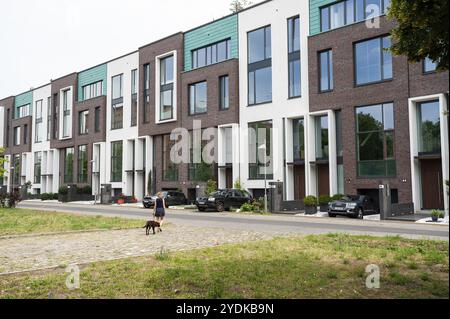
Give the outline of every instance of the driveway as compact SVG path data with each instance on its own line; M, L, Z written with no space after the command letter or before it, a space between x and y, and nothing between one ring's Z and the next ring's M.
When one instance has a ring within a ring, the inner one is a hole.
M359 235L390 236L400 236L419 239L436 239L449 241L449 226L416 224L408 222L359 220L343 218L336 219L326 218L314 218L278 215L265 216L257 215L245 215L233 213L201 213L190 211L168 210L166 215L168 221L174 225L236 230L247 231L253 231L270 234L276 233L307 234L345 233ZM56 211L92 215L97 215L123 217L146 220L150 218L151 211L143 208L74 204L50 203L34 201L27 201L19 204L18 208L28 208L47 211Z

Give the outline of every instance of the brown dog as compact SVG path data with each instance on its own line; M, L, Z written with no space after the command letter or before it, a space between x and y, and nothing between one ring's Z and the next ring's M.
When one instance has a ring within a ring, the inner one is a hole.
M150 227L152 230L154 235L155 233L156 235L155 228L160 227L160 223L159 223L155 221L147 221L146 225L142 228L146 228L146 235L148 236L150 233Z

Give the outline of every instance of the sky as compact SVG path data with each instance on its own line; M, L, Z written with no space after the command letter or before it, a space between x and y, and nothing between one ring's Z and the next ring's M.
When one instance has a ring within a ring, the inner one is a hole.
M180 31L184 31L230 14L230 0L66 0L0 0L0 99L27 91L32 87L36 88L64 75L80 71L136 50L141 46Z

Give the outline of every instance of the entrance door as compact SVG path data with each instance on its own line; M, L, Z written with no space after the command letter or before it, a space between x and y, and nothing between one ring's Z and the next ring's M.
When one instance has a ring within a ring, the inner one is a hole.
M442 184L442 165L440 159L435 159L431 160L421 160L421 173L422 195L422 208L427 210L432 209L444 209L443 185Z
M233 188L233 171L231 167L227 167L229 168L226 168L226 188L229 189Z
M305 166L303 165L295 165L294 168L294 199L297 200L302 200L304 199L306 195L305 184Z
M318 192L319 196L322 195L328 195L330 194L329 181L329 165L327 164L320 164L322 165L317 165L317 169L318 187Z

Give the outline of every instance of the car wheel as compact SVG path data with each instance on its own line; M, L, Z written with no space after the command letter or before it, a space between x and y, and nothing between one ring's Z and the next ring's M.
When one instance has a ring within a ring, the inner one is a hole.
M362 219L364 218L364 214L362 209L360 207L356 216L357 219Z
M149 209L151 207L148 205L144 205L144 208Z
M332 218L336 218L337 215L332 213L328 213L328 216Z
M216 202L216 210L219 212L223 212L225 209L224 204L222 202L218 202L217 204Z
M204 208L199 208L197 209L201 212L205 212L206 209Z

